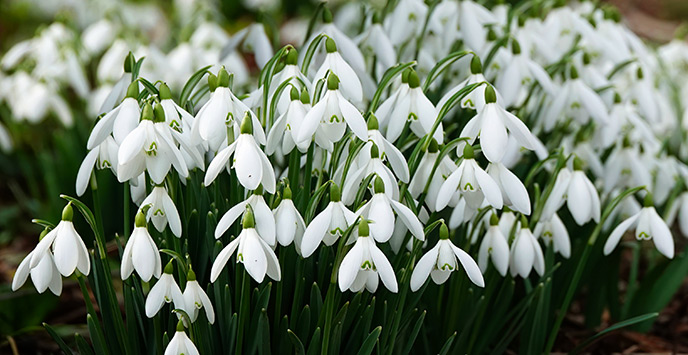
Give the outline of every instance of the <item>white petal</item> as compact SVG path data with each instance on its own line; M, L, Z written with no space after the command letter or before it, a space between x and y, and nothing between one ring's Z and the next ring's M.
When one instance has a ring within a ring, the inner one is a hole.
M215 282L215 281L231 256L237 248L240 241L240 237L236 238L226 246L223 249L218 255L213 264L211 270L211 282Z
M76 191L78 196L82 196L87 188L95 163L98 157L99 152L99 148L95 148L88 153L82 162L78 171L76 181Z
M417 216L406 206L396 201L390 200L392 206L395 211L404 224L413 235L418 239L422 241L425 239L423 226Z
M305 230L303 237L301 252L304 257L310 256L317 248L321 242L331 223L333 206L331 203L330 205L312 220Z
M228 210L221 218L216 227L215 233L214 234L216 239L221 237L237 219L241 215L245 212L248 201L242 201Z
M220 151L211 162L206 170L206 174L204 180L204 185L209 186L215 179L222 170L222 169L226 167L229 162L230 156L234 151L236 147L236 141L229 146Z
M427 279L436 264L438 256L439 244L438 244L427 252L426 254L422 256L414 268L411 278L410 282L411 290L414 292L420 289L423 285Z
M650 223L650 227L654 244L659 251L668 258L672 259L674 255L674 242L670 231L666 224L652 207L652 213Z
M370 242L370 253L380 278L385 286L390 292L394 293L398 293L398 286L394 271L389 261L379 248L376 247L371 239Z
M622 222L613 230L605 243L603 250L604 255L609 255L615 249L625 232L638 220L639 214L637 214L630 217Z
M475 284L480 287L484 287L484 280L481 272L477 264L470 255L461 249L451 244L452 249L466 272L467 275L471 281Z

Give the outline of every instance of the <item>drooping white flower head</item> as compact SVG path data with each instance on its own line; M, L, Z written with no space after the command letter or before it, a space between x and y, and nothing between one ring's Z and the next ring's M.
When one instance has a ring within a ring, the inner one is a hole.
M648 240L652 239L658 251L671 260L674 255L674 243L671 232L666 223L659 215L652 204L652 198L650 193L646 194L644 206L639 212L623 221L612 231L604 246L603 251L606 256L612 253L627 230L631 228L635 228L635 235L637 240Z
M166 266L162 275L151 289L146 299L145 306L145 310L147 318L152 318L158 313L165 303L175 302L173 307L186 310L186 303L181 291L173 275L173 259Z
M504 99L503 103L504 107L517 106L524 102L532 85L535 83L539 84L543 91L549 95L555 95L556 89L548 73L537 63L528 57L527 53L522 53L520 44L515 40L512 43L512 57L505 67L503 71L498 74L495 85Z
M272 79L268 95L273 99L279 86L287 82L302 93L308 95L308 90L311 86L310 80L303 74L298 66L298 51L294 48L289 48L285 58L285 66ZM284 113L291 100L290 99L290 92L285 89L277 100L277 113ZM303 104L310 103L310 98L309 100ZM298 133L298 129L294 134Z
M175 335L174 335L165 349L164 355L200 355L198 350L193 343L186 334L182 319L177 324Z
M87 144L87 149L91 150L102 143L108 136L112 135L118 145L122 144L125 138L131 132L137 127L141 113L137 99L139 94L138 82L132 82L127 90L126 98L116 107L110 111L97 122L90 135Z
M216 239L221 237L238 218L243 215L245 219L248 212L248 206L250 206L252 215L256 223L256 227L258 234L266 243L272 247L276 246L276 223L275 218L270 208L263 197L263 190L260 185L247 199L237 204L228 210L219 220L214 234Z
M342 194L342 201L347 205L351 205L354 201L356 194L360 187L364 179L373 174L377 175L383 182L387 196L394 200L399 200L399 189L396 177L393 173L382 161L377 144L373 143L368 151L370 159L365 162L365 164L346 177ZM361 154L366 154L362 148ZM374 192L371 185L371 192Z
M558 174L553 188L543 208L542 217L548 219L553 216L558 209L564 204L564 200L566 200L569 211L578 225L582 225L591 220L599 223L601 210L599 196L595 187L580 168L581 164L579 160L573 164L575 165L573 173L567 168L563 168Z
M527 278L534 268L539 275L543 275L545 270L544 256L540 245L528 227L524 216L522 217L521 228L517 231L516 236L511 245L510 256L510 272L512 276L520 275L523 278Z
M188 169L181 153L174 142L171 133L171 128L165 123L164 112L160 105L156 105L155 114L152 105L146 104L143 110L142 119L138 126L127 135L120 146L118 153L117 177L120 183L140 176L145 170L155 184L162 184L172 166L182 178L186 178L188 174Z
M474 158L474 153L473 149L469 144L465 144L463 154L463 160L456 171L452 172L442 185L438 194L436 208L438 211L446 207L451 199L454 192L458 190L466 200L467 205L473 209L479 208L485 199L494 208L501 209L503 205L502 193L498 185L493 178L478 165Z
M387 100L395 100L396 104L382 119L386 127L386 138L391 142L395 142L401 134L407 122L411 122L409 126L411 130L416 136L420 138L430 133L434 124L437 119L438 111L432 103L425 95L420 85L420 80L417 73L412 69L408 69L407 73L408 89L402 99L391 97ZM442 144L444 134L441 122L433 134L433 138ZM385 111L377 110L384 115Z
M148 220L152 222L156 229L160 232L164 231L166 225L169 223L170 229L175 236L181 237L182 231L181 219L173 200L168 196L167 189L163 186L155 186L150 194L143 201L140 207L140 210L147 209L146 216Z
M379 151L381 159L388 162L392 170L399 180L405 183L409 183L410 175L408 165L406 159L398 148L385 138L379 130L379 124L376 116L370 112L367 124L368 126L368 141L363 147L359 153L359 159L358 164L363 166L362 162L369 160L370 152L373 148L373 145L376 145Z
M260 23L254 23L234 34L231 39L222 50L221 57L225 57L234 51L240 45L243 51L254 53L256 63L261 70L273 56L273 51L271 43L265 31L264 25Z
M329 77L325 77L328 72L341 80L338 84L340 85L341 95L348 102L358 104L363 101L363 91L360 79L354 70L342 57L337 50L337 46L332 38L328 37L324 40L327 53L324 61L316 73L313 81L311 85L310 92L316 95L316 86L318 81L322 79L328 80L328 90L334 90L329 88Z
M75 186L76 184L76 191L78 196L82 196L88 186L94 167L100 170L108 168L116 175L117 174L118 158L118 153L119 147L112 136L108 136L101 144L90 150L82 162L78 171Z
M433 175L433 171L436 161L439 157L439 147L436 140L432 139L431 140L427 150L423 155L414 175L409 184L408 190L413 198L418 198L424 191L426 186L428 186L425 202L426 205L431 212L435 212L440 188L448 177L458 168L449 156L445 155L438 164ZM460 195L457 190L450 198L448 205L454 207L458 201Z
M449 100L461 90L470 85L487 82L487 80L483 74L482 62L478 56L474 56L471 58L470 67L471 75L466 79L449 90L440 100L436 106L439 112ZM480 112L485 104L485 91L490 85L483 84L478 86L463 97L460 101L460 107L472 109ZM503 106L501 97L498 92L496 94L496 102Z
M281 202L273 212L276 230L276 240L283 246L287 246L293 242L295 243L296 252L301 252L301 246L303 237L306 227L303 218L298 210L295 206L292 200L292 192L290 187L286 186L284 190Z
M276 182L274 170L265 153L261 150L252 134L253 128L253 124L252 120L248 114L246 114L241 125L241 133L236 141L227 147L223 149L217 154L208 167L204 181L204 185L208 186L212 183L224 167L229 171L233 167L241 185L248 190L256 190L260 184L270 193L275 193ZM229 157L234 157L231 161Z
M293 85L290 94L291 102L287 105L285 110L274 123L269 131L265 148L265 154L271 155L277 152L281 155L285 155L291 152L296 144L302 123L306 115L311 108L308 93L305 89L300 93ZM299 146L299 150L305 152L308 147Z
M55 264L54 259L52 254L48 252L44 253L36 265L32 268L31 264L35 251L32 251L24 258L17 268L12 281L12 291L18 290L26 281L30 275L35 287L38 292L42 293L49 288L55 295L60 296L62 289L62 280L61 275ZM47 229L40 234L43 239L49 233Z
M422 241L425 239L423 227L418 218L408 207L401 203L391 199L384 193L385 187L382 180L378 175L374 182L374 194L371 199L356 212L356 215L361 216L369 223L369 228L370 236L380 243L387 242L392 236L395 226L395 211L398 218L404 224L414 237Z
M493 163L500 162L506 154L507 150L509 134L514 137L520 146L530 150L536 150L538 146L537 138L533 135L525 124L519 118L507 111L497 103L497 97L494 88L489 84L484 92L484 100L485 104L478 110L478 114L471 119L464 127L460 135L462 137L470 137L468 143L472 144L477 137L480 137L481 148L486 158Z
M72 222L73 214L73 209L70 202L63 210L62 215L62 219L55 228L42 238L32 253L30 265L30 269L37 268L40 263L46 263L45 254L52 254L52 259L56 268L62 276L68 277L74 273L77 268L83 275L88 275L90 271L90 261L88 251L81 237L76 231Z
M201 145L195 142L192 133L192 129L195 118L183 108L173 101L170 89L166 83L161 83L159 90L160 104L164 113L165 119L165 123L171 128L170 132L174 140L179 146L181 152L189 169L196 168L205 169L203 154L204 150Z
M379 62L377 69L379 69L378 73L383 73L385 69L392 67L396 62L396 52L390 38L385 31L380 21L380 17L378 13L374 13L372 20L372 24L363 31L355 40L361 49L362 53L369 57L375 56Z
M639 145L633 145L625 138L621 143L616 146L607 159L605 163L604 180L604 193L608 193L617 188L629 188L639 186L645 186L648 188L652 188L652 178L649 167L643 161Z
M148 232L147 228L145 215L140 211L136 214L135 227L123 251L121 267L121 276L122 280L127 279L132 273L135 270L143 281L148 282L154 276L159 279L162 271L161 260L157 245Z
M230 76L223 66L219 71L217 77L209 76L209 83L214 90L206 104L197 112L192 128L192 135L195 142L202 142L213 152L217 151L229 142L233 142L237 137L240 130L241 119L248 115L252 124L252 133L258 143L265 144L266 138L260 122L254 113L229 90Z
M186 286L183 293L183 297L185 306L183 308L190 318L192 322L195 322L198 317L201 307L205 310L207 320L211 324L213 324L215 319L215 315L213 306L208 296L196 279L196 276L193 270L189 269Z
M247 205L242 222L242 232L219 253L211 268L211 282L215 281L233 253L237 250L237 263L242 263L249 274L256 282L261 283L266 275L278 282L281 278L281 272L279 262L274 252L269 245L265 242L264 237L260 236L256 229L256 222L251 207Z
M418 262L414 268L410 281L411 289L414 292L421 288L429 276L438 285L444 283L448 279L452 272L458 270L459 263L463 267L469 279L476 285L480 287L484 287L484 280L479 267L469 254L454 245L449 238L448 228L443 222L440 226L440 239L437 244L424 255Z
M368 222L364 219L359 222L358 231L358 237L353 247L344 257L339 268L338 281L340 290L343 292L347 290L354 292L360 292L365 288L370 292L376 292L380 278L384 285L391 293L398 293L398 285L394 271L389 261L384 254L375 244L374 239L369 236Z
M348 126L358 138L365 141L367 137L366 123L358 109L340 94L340 80L337 75L330 73L327 79L327 90L320 100L312 108L305 116L301 125L296 144L300 146L307 145L315 133L317 142L318 134L315 132L320 129L325 139L333 143L341 140Z
M535 237L543 239L546 245L552 244L555 252L557 252L567 259L570 257L571 251L571 245L568 231L566 227L559 217L557 213L555 213L548 219L543 219L543 215L538 222L533 231Z
M507 168L505 165L499 162L488 164L487 173L492 177L499 187L502 193L503 203L514 210L526 215L529 215L531 211L531 205L529 196L527 190L518 177Z
M489 260L494 265L496 269L502 276L506 275L509 265L509 255L508 234L505 235L499 227L499 220L494 213L490 218L490 224L486 233L480 245L478 257L478 263L483 274L487 271Z
M348 209L341 201L341 194L339 188L336 184L332 183L330 187L330 202L324 210L314 218L308 225L304 233L301 248L301 255L308 258L317 248L322 241L329 246L335 243L339 237L343 235L347 229L355 223L357 215Z

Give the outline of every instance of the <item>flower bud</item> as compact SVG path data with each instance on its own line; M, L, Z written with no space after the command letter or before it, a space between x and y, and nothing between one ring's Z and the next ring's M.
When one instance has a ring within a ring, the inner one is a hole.
M64 208L62 212L62 220L65 221L72 221L73 219L73 209L70 201Z
M136 62L134 57L131 51L130 51L125 59L123 66L124 66L124 72L127 73L132 73L135 62Z
M327 24L333 22L333 15L331 11L326 7L323 8L322 18L323 22Z

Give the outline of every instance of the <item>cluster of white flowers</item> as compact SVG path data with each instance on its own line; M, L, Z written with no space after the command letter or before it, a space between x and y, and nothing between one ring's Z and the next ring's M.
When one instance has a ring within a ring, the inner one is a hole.
M159 277L145 304L149 318L158 312L166 300L187 311L194 321L201 306L212 323L213 307L194 277L189 277L183 295L168 266L163 274L159 247L148 232L146 219L182 238L182 220L168 189L173 173L184 183L191 174L202 174L205 187L216 183L223 170L235 176L245 195L220 218L214 236L219 239L241 218L241 233L222 250L213 263L209 280L216 281L233 254L256 282L283 277L274 248L294 244L301 257L310 257L322 242L328 248L340 241L339 289L375 292L380 279L389 292L398 292L397 275L384 251L430 247L411 270L410 289L419 291L429 276L439 285L460 267L479 288L491 262L500 275L528 278L533 268L540 276L546 272L542 241L566 259L572 255L568 224L602 223L602 208L627 188L643 186L644 207L634 198L625 198L608 218L608 224L625 216L604 244L604 254L612 253L627 229L635 228L637 240L651 239L660 253L672 259L675 244L669 228L678 215L681 231L688 236L688 191L679 195L682 180L688 179L688 145L680 144L688 124L688 108L680 104L688 97L688 46L677 40L654 51L620 23L612 10L584 2L571 7L554 7L542 17L530 17L520 9L501 4L490 9L472 1L443 0L429 8L422 0L402 0L383 18L373 6L365 5L366 20L346 16L337 19L325 8L322 24L298 51L292 44L275 53L262 25L257 23L231 36L209 22L198 26L191 38L165 55L152 48L134 53L147 56L137 76L156 80L153 89L132 75L133 58L126 44L113 38L105 44L101 65L125 62L126 70L110 77L118 84L97 88L99 103L93 114L103 114L94 125L76 182L77 194L84 194L94 168L111 170L120 182L129 182L132 200L140 206L135 228L122 255L121 278L126 279L135 271L144 282ZM88 254L67 216L20 265L12 288L20 286L30 273L40 293L48 287L59 295L61 274L68 277L76 268L88 274ZM292 200L292 194L311 194L285 179L293 173L326 177L330 201L308 221ZM195 69L211 64L206 89L195 90L197 109L172 99ZM76 91L89 94L78 74L82 70L70 52L64 52L66 69L58 70ZM9 67L38 44L20 44L4 56L3 65ZM251 52L267 81L255 82L241 52ZM544 170L551 183L542 193L524 178ZM21 115L26 105L7 96L16 118L32 119L43 114ZM189 346L182 327L169 345ZM60 111L59 94L46 91L52 109ZM56 39L57 26L29 42ZM450 230L467 230L467 240L450 240ZM439 238L423 229L438 221ZM466 251L479 242L476 262ZM274 195L280 202L273 210L265 200ZM66 261L63 253L71 251L80 258ZM37 56L36 71L48 60ZM571 217L561 217L564 203ZM653 207L662 207L666 220Z

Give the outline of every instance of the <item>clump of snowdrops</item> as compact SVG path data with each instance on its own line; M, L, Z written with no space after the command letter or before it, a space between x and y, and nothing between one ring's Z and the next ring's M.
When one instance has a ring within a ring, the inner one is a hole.
M643 325L652 319L685 273L685 256L675 246L688 231L688 198L683 181L687 178L684 103L688 46L677 40L655 51L626 29L613 8L599 8L588 2L566 6L555 0L486 7L475 2L402 0L379 7L373 4L345 5L337 19L327 7L318 6L301 45L276 48L259 22L231 36L201 33L166 54L148 49L149 57L137 57L112 38L101 49L96 35L91 44L122 69L115 84L105 88L91 109L96 119L85 146L87 153L76 176L76 196L91 194L91 202L64 195L66 202L60 223L34 220L45 228L35 249L19 264L11 288L16 291L30 278L39 292L61 293L63 277L77 279L86 300L90 344L77 335L75 346L83 353L163 353L168 354L272 352L320 353L503 352L518 336L521 353L550 352L570 304L583 283L587 284L591 323L609 306L618 327ZM123 185L124 217L116 235L105 235L102 219L112 213L113 203L100 198L100 179L115 179ZM50 91L42 111L6 96L15 117L37 120L52 108L66 125L73 123L63 98ZM86 97L89 89L74 55L62 50L67 75L59 80ZM631 249L633 265L623 304L618 300L619 257L623 249ZM3 64L42 49L31 42L5 56ZM641 258L653 260L646 280L637 280ZM191 49L204 43L217 59L211 62ZM660 301L650 304L654 286L665 288ZM50 326L45 326L66 352L72 351ZM73 219L84 219L91 229L75 230ZM243 62L253 60L260 70L254 76ZM182 76L180 67L198 69Z

